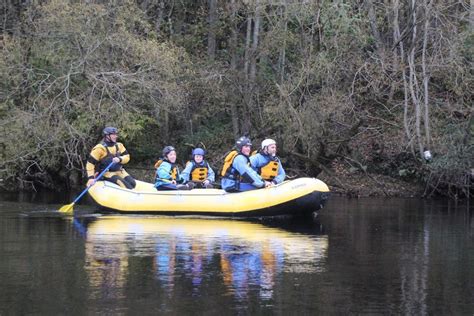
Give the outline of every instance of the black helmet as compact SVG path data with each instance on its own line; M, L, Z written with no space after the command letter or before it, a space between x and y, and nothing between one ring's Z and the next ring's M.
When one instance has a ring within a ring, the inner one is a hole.
M243 146L252 146L251 140L247 137L243 136L236 141L235 146L239 151L241 151Z
M118 134L118 129L116 127L112 127L108 126L110 127L105 127L103 130L103 134L104 136L112 134Z
M162 154L163 158L166 158L168 154L172 151L176 151L174 147L172 146L167 146L163 148Z

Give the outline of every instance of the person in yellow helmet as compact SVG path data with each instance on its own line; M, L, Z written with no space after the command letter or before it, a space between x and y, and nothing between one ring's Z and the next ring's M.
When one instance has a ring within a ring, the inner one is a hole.
M86 170L88 178L87 187L93 184L96 175L105 169L110 163L115 162L104 175L102 179L117 184L122 187L129 189L135 188L136 184L135 179L126 172L123 166L128 163L130 159L130 155L122 143L117 142L118 136L118 129L114 127L105 127L103 130L103 140L92 149L86 164Z

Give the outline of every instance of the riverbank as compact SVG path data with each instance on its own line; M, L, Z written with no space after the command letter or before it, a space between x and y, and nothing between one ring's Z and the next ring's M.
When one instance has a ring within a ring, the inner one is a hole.
M351 174L350 173L344 174L329 175L323 172L318 178L325 182L330 188L332 193L352 197L422 197L425 188L422 185L408 182L382 175L361 173Z
M317 178L323 181L329 186L332 193L352 197L422 197L425 188L422 184L404 181L390 176L366 172L359 170L355 171L345 168L338 167L329 169L320 173ZM135 178L147 182L154 182L155 175L155 171L154 167L136 166L126 166L126 170ZM69 188L83 188L83 181L79 173L75 173L69 176ZM30 183L32 185L15 188L4 186L0 180L0 191L37 191L39 188ZM50 177L45 177L46 181L41 182L50 184L45 187L54 191L58 184ZM292 170L287 175L287 179L309 176ZM152 166L150 162L149 166Z
M406 181L400 178L396 178L392 176L377 173L373 173L359 169L354 170L346 167L341 163L335 161L330 169L321 172L317 177L329 185L333 193L351 197L422 197L424 193L425 188L423 184L415 181Z
M422 197L425 188L420 184L412 183L391 177L383 175L360 172L351 173L349 170L336 168L336 170L330 170L334 173L323 172L316 177L326 183L330 188L332 193L352 197L381 197L385 196L390 197ZM138 179L149 182L154 182L154 169L150 169L139 167L127 169L132 175ZM290 175L290 179L295 178Z

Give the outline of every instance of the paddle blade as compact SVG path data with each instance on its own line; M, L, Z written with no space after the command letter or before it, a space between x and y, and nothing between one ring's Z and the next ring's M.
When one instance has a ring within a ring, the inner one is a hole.
M72 213L73 211L73 209L74 203L73 203L66 205L62 206L59 210L59 212L66 213Z

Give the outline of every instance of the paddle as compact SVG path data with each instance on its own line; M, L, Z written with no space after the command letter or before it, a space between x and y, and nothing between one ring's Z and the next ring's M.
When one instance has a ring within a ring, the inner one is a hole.
M113 160L94 180L94 182L84 190L82 192L71 204L65 205L60 208L59 211L65 213L72 213L73 211L73 207L76 202L96 183L110 168L114 163Z

